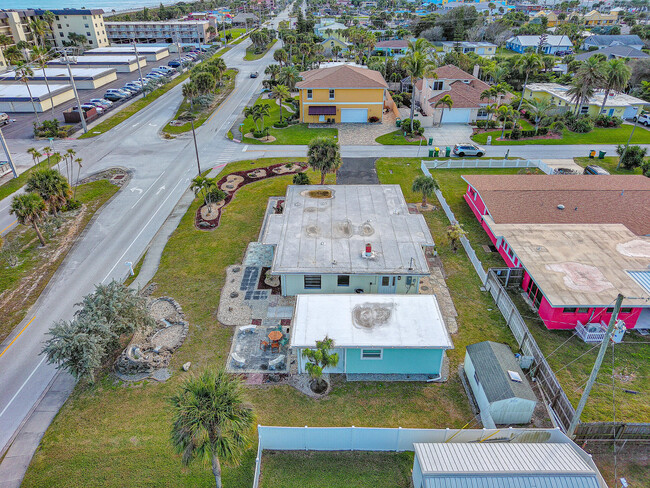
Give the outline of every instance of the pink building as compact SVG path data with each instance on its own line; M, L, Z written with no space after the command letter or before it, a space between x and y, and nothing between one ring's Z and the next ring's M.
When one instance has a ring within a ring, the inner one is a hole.
M619 317L630 328L650 328L650 179L640 176L542 175L468 175L463 177L468 184L464 198L508 267L525 269L522 287L548 329L573 329L580 324L607 323L613 310L613 302L619 292L626 296Z

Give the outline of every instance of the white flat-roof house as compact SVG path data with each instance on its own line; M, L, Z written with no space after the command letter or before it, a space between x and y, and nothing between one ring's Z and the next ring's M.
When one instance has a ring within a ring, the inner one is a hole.
M288 186L282 214L267 214L260 241L264 244L274 245L274 252L271 273L280 276L282 294L286 296L313 293L383 293L414 294L418 293L420 279L430 273L424 249L435 245L423 215L410 213L399 185L363 185Z

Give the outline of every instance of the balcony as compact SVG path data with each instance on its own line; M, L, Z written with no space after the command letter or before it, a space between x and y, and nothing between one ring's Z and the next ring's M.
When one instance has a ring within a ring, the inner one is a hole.
M605 337L607 326L604 322L596 323L591 323L583 324L578 320L575 330L577 334L584 342L589 343L599 343L603 341Z

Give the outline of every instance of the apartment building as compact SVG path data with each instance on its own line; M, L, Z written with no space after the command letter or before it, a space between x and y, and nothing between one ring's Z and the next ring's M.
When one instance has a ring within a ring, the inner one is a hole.
M86 40L86 46L92 48L103 47L109 45L104 24L102 9L57 9L50 11L55 15L55 19L51 26L51 32L47 33L47 38L53 47L62 47L65 42L69 42L69 35L73 33L84 36ZM40 9L26 10L0 10L0 35L5 35L11 39L12 43L0 50L0 71L7 69L7 63L2 52L6 48L19 42L24 41L30 44L35 44L36 40L29 24L37 19L42 20L46 10Z
M152 21L148 22L144 21L124 22L106 22L106 29L108 38L111 43L120 44L132 42L134 39L139 43L170 43L174 42L187 43L208 42L212 36L208 32L211 22L207 21L172 21L156 22Z

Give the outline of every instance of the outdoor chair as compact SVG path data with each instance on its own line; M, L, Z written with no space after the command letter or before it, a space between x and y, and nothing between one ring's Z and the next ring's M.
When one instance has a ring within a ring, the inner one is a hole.
M280 352L280 343L278 342L275 342L271 343L271 352Z
M282 337L284 338L280 340L279 343L282 346L286 346L288 344L289 340L289 338L287 337Z
M266 350L269 346L270 345L268 341L262 340L260 340L260 349L262 350Z

